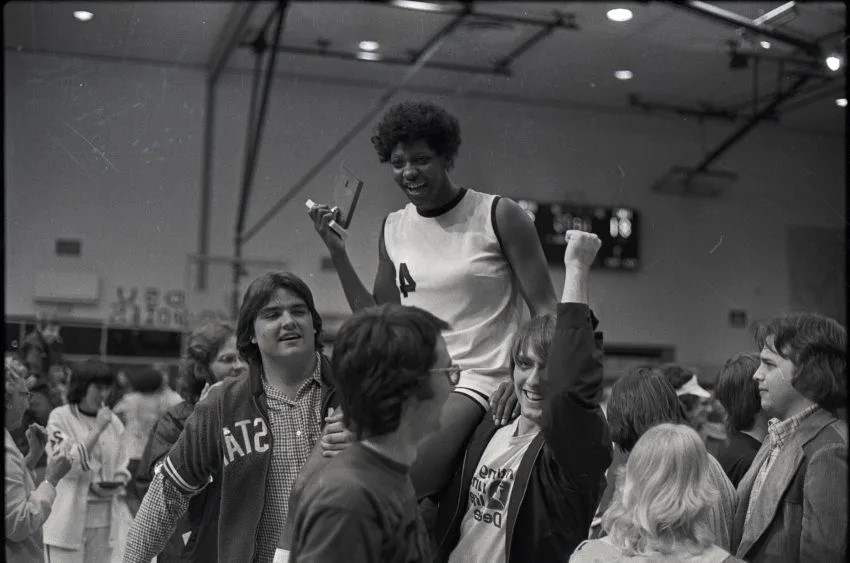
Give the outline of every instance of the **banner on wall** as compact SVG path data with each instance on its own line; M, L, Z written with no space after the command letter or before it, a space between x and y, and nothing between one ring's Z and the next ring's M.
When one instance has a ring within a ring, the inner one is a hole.
M128 286L120 285L115 288L115 292L109 305L109 316L106 324L112 326L142 328L156 328L166 330L184 330L190 325L190 315L186 303L185 290L178 288L164 288L148 286Z

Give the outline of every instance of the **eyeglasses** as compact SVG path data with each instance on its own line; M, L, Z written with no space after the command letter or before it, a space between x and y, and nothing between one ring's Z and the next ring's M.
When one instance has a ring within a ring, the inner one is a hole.
M461 372L461 368L456 365L452 365L446 368L433 368L428 371L433 374L440 373L445 374L449 381L451 385L456 385L459 381L460 376Z
M234 364L240 359L238 355L234 354L226 354L216 358L214 361L224 364Z
M32 399L33 393L29 391L19 391L20 394L25 395L28 401Z

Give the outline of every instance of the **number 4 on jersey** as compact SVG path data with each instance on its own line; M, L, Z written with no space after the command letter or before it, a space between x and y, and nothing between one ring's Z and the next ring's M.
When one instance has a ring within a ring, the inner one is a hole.
M416 281L411 276L407 264L402 262L399 267L398 276L399 289L404 297L408 297L409 292L414 292L416 288Z

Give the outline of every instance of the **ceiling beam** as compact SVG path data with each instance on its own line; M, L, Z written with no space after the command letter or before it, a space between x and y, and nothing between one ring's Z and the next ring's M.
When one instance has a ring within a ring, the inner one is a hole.
M779 115L780 117L809 105L826 97L835 95L838 96L842 95L845 90L844 85L840 85L832 84L832 85L816 92L813 92L808 96L798 100L791 104L782 107Z
M246 144L245 162L243 166L243 174L234 235L234 258L242 259L243 237L248 205L255 175L257 160L261 143L263 129L266 122L266 116L276 60L288 4L287 0L279 0L277 9L273 43L269 49L263 37L265 30L257 37L255 52L258 61L252 86L251 114L256 110L256 115L248 115L248 130ZM245 272L238 262L233 269L233 298L234 316L238 316L238 302L240 281ZM259 86L260 61L268 49L270 52L266 61L265 73L259 100L259 106L256 108L256 97Z
M726 111L736 113L744 110L753 105L753 98L748 99L748 100L730 103L725 108ZM823 82L814 86L807 88L801 88L798 92L798 94L803 96L820 91L823 86ZM760 104L774 98L777 92L768 92L756 98L755 103ZM795 76L794 72L785 72L788 77ZM810 74L805 75L816 78Z
M212 179L212 163L214 148L214 116L216 105L216 89L217 81L232 51L251 16L256 5L253 1L234 4L211 50L206 66L207 78L205 85L205 104L199 205L199 220L197 253L205 256L209 251ZM208 267L206 263L199 263L195 284L197 290L204 291L207 287Z
M375 63L407 66L411 64L411 59L406 57L391 57L377 54L375 59L362 58L351 52L327 49L322 47L311 47L289 46L278 46L278 51L282 53L301 55L316 56L348 60L364 63ZM452 71L486 75L510 76L510 70L493 67L457 64L445 62L427 61L423 67ZM239 47L249 47L252 43L242 42Z
M743 28L758 34L800 49L806 54L815 58L819 58L821 50L818 44L780 30L768 25L757 24L752 20L735 13L702 1L694 0L661 0L663 2L687 12L736 28Z
M552 19L548 19L481 11L475 9L472 2L461 2L465 5L461 7L444 6L440 9L423 9L402 3L388 2L380 0L373 0L372 3L377 3L389 7L424 14L451 15L456 16L467 12L469 17L486 19L494 22L509 23L542 27L553 25L558 28L574 31L580 30L574 21L575 14L571 13L560 14Z
M507 71L510 64L534 45L549 35L556 29L564 23L562 16L557 13L556 20L538 30L536 33L516 47L504 57L495 63L495 68ZM572 29L578 29L574 22L574 18L571 13L567 20Z
M97 54L63 50L59 51L49 49L26 47L16 47L6 46L3 50L7 53L23 53L89 60L112 63L126 63L130 62L145 65L184 69L187 70L203 70L207 67L201 63L179 62L167 60L129 56L105 54Z
M712 107L705 105L701 107L690 107L644 101L637 94L631 94L628 99L630 107L641 110L648 113L659 111L676 114L688 117L695 117L699 119L709 118L730 121L735 121L738 117L737 112L729 109Z
M243 244L249 240L305 187L324 167L333 158L383 110L395 94L404 88L417 73L424 67L426 62L436 53L442 43L468 16L469 11L463 11L455 16L452 20L437 32L417 53L409 68L399 82L385 91L382 95L377 98L368 112L327 151L324 156L305 173L251 228L246 230L240 239Z
M233 48L239 43L239 39L249 20L257 4L253 2L236 2L233 7L211 51L207 65L210 80L215 82L225 65Z
M717 147L708 154L686 177L686 181L692 178L697 174L707 171L708 167L743 137L760 122L769 117L774 116L776 110L780 105L798 92L798 90L811 78L803 76L797 79L788 89L783 92L778 93L770 103L753 116L737 130L734 132Z
M754 49L743 49L732 46L729 51L729 55L739 55L748 59L763 60L801 65L811 67L823 67L823 61L809 57L802 57L776 52L771 52L761 51Z

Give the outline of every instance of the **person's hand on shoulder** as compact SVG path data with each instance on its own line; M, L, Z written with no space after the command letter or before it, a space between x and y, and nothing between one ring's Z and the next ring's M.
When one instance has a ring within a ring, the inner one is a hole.
M512 381L503 381L491 396L489 401L491 414L496 427L503 426L520 415L520 406L514 390L514 386Z
M335 412L331 412L325 419L325 425L321 439L322 453L323 457L333 457L345 449L357 440L354 433L346 428L343 423L343 414L341 408L337 408Z

